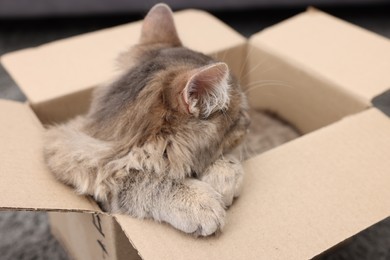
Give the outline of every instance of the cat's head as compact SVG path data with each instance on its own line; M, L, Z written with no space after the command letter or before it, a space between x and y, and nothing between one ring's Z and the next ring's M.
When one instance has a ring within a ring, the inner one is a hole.
M125 72L119 79L96 93L89 115L91 132L94 136L108 140L114 140L132 146L140 146L156 141L164 141L164 155L171 161L190 156L198 158L196 163L212 160L235 147L241 140L247 132L249 122L246 99L238 83L225 63L216 61L210 57L183 47L176 30L171 10L166 5L158 4L150 10L144 21L139 43L128 52L121 56L120 61ZM187 150L191 151L191 155L179 155Z

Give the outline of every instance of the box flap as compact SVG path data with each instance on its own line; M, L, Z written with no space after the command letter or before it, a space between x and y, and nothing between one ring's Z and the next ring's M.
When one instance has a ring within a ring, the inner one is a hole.
M281 56L275 55L265 48L252 45L248 46L248 58L246 63L249 69L246 75L247 82L245 91L248 97L248 101L253 108L272 111L295 126L301 133L307 133L328 125L341 119L346 116L360 112L371 106L368 103L352 93L341 88L326 78L305 69L295 63L290 62Z
M94 87L112 78L116 72L116 59L119 53L126 50L138 41L141 26L141 22L135 22L66 39L47 44L34 48L27 49L7 54L2 57L2 62L4 66L24 92L30 102L34 104ZM194 10L188 10L174 14L177 28L184 45L195 50L209 54L213 54L245 43L245 38L211 15L205 12Z
M152 221L143 221L120 215L115 216L135 247L144 259L305 259L309 259L390 215L390 161L387 154L390 149L390 119L374 108L346 118L330 126L326 127L252 159L245 163L246 178L242 195L228 211L227 222L224 232L218 237L197 239L177 231L167 225L159 224Z
M56 181L52 175L45 166L43 162L41 136L43 129L38 120L27 105L10 101L0 100L0 156L1 160L0 167L0 189L1 193L0 200L0 208L5 209L31 209L85 211L98 212L100 211L96 204L90 199L76 195L72 189Z
M357 95L368 103L373 98L390 88L390 43L388 39L319 11L309 9L308 11L269 28L251 37L250 43L263 47L286 60L296 63L303 68L326 78L348 91Z

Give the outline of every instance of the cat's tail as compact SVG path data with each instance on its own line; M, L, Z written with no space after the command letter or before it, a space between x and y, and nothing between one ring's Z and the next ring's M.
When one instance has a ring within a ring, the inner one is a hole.
M106 200L108 191L106 185L102 185L102 181L99 175L105 175L101 172L102 166L102 159L106 157L111 151L112 147L110 143L92 137L81 131L81 126L83 118L79 117L70 122L65 125L58 125L50 128L45 132L44 141L44 158L47 165L57 179L62 182L73 187L80 194L87 194L92 195L97 199L101 201Z

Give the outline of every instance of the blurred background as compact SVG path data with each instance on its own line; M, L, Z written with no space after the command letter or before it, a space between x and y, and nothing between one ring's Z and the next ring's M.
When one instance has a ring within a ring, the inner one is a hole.
M28 47L36 46L47 42L142 19L148 9L158 1L150 0L137 1L125 0L33 0L0 0L0 55L12 51ZM247 37L267 27L301 12L311 5L340 18L377 33L390 38L390 0L384 0L240 0L210 1L190 0L184 1L170 0L165 2L175 10L190 8L196 8L208 11ZM51 236L48 226L46 213L22 212L12 212L2 211L0 215L0 259L68 259L67 255L55 239ZM319 259L390 259L390 219L386 219L323 254ZM0 98L25 101L25 97L0 64Z

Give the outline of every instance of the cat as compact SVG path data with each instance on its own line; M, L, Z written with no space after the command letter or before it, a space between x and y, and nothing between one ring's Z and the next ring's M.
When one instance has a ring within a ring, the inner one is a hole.
M92 196L106 212L125 214L138 218L151 218L159 222L165 222L182 231L197 236L208 236L223 229L226 210L240 193L243 179L243 170L240 162L232 152L246 136L250 122L246 97L237 81L225 63L217 61L210 57L183 47L176 30L171 10L166 4L157 4L148 13L143 22L139 43L120 56L119 61L123 73L117 80L96 90L88 113L61 124L49 127L45 132L44 143L44 158L49 169L59 181L71 186L80 194Z

